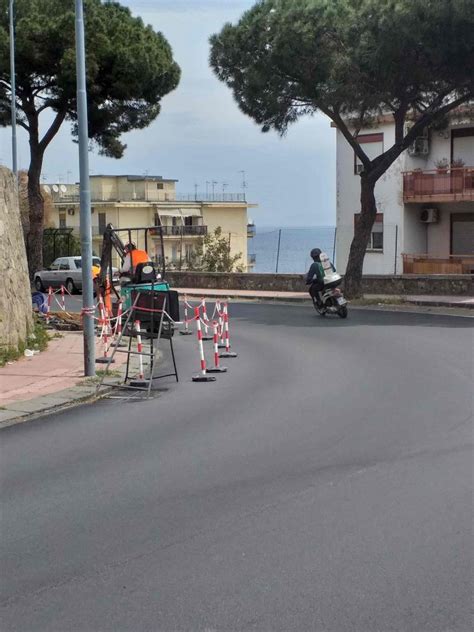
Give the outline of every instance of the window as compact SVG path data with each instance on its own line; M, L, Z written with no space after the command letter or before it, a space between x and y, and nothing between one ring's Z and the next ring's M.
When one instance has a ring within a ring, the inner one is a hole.
M70 268L69 264L68 262L63 260L63 261L60 262L59 269L62 270L69 270Z
M372 134L363 134L358 136L357 140L370 160L372 160L384 151L383 144L383 133L374 133ZM363 166L360 160L354 152L354 174L358 175L363 170Z
M159 190L163 190L164 188L164 184L162 183L157 183L157 189Z
M474 213L455 213L451 214L451 255L474 255Z
M185 247L185 260L189 263L191 260L193 255L193 251L194 251L193 245L189 244L186 244Z
M104 235L106 227L107 223L106 217L106 213L98 213L98 221L99 233Z
M51 264L50 269L51 270L59 270L60 264L60 260L56 260Z
M65 228L67 227L66 222L66 215L64 214L60 214L59 217L59 228Z
M367 251L383 252L383 213L377 213L375 221L372 230L367 248ZM354 215L354 227L360 215L360 214L358 213Z

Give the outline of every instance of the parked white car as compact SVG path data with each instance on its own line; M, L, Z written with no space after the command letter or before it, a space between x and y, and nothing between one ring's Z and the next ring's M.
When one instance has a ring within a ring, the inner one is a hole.
M60 288L63 284L69 293L73 294L82 290L82 260L81 256L58 257L48 269L36 272L34 276L34 284L37 291L45 292L49 287L56 288ZM119 272L117 268L112 268L113 276L113 282L117 283L119 279ZM100 267L100 257L93 257L93 265Z

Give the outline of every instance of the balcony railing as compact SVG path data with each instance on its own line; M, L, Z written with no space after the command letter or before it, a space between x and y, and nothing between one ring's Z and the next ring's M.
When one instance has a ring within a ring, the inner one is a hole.
M474 200L474 167L463 167L461 168L452 168L423 171L412 171L403 173L403 192L404 202L422 202L465 201Z
M170 236L174 237L189 236L203 236L207 235L208 227L203 225L186 226L167 226L165 224L162 228L164 237L168 237Z
M244 193L203 193L185 194L166 192L161 196L151 196L140 193L133 195L128 194L120 196L114 195L105 195L99 196L92 194L91 199L91 203L110 202L150 202L154 203L169 202L231 202L245 202L246 198ZM60 204L74 204L79 203L80 199L79 194L67 194L53 193L53 202Z
M199 192L191 194L186 194L176 193L175 201L185 201L208 202L245 202L246 198L244 193L206 193Z
M445 257L436 257L425 254L402 254L403 262L403 274L423 274L427 275L434 274L474 274L474 255L452 255Z
M255 265L256 263L256 254L248 254L247 259L247 261L248 265Z

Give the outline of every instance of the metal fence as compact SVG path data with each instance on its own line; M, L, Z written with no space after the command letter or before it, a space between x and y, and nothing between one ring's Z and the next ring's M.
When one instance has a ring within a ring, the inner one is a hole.
M345 270L354 232L354 225L343 225L338 227L330 226L295 228L258 228L254 237L248 240L248 251L255 263L251 272L260 273L276 273L303 274L309 267L312 261L309 254L312 248L318 247L325 252L341 271ZM399 243L399 234L397 224L374 225L374 232L364 260L364 269L366 273L385 274L400 274L403 267Z

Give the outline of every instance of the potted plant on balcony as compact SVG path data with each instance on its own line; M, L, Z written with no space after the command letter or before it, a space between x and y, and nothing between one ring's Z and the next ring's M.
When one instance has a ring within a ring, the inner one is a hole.
M436 169L438 173L447 173L448 171L449 165L450 167L449 162L447 158L443 158L438 160L435 162Z

